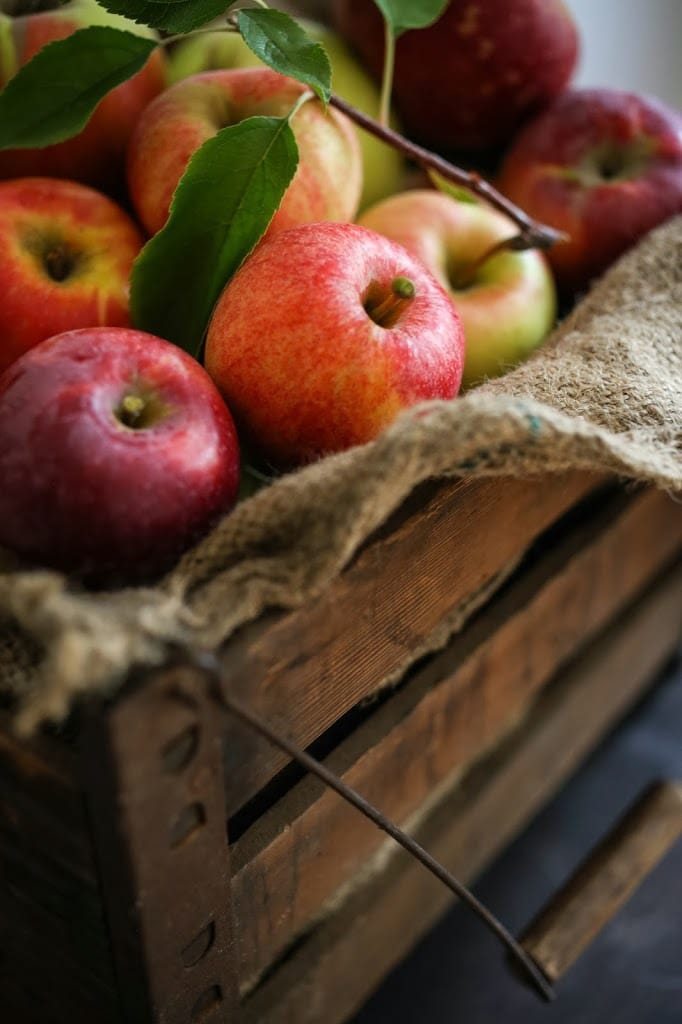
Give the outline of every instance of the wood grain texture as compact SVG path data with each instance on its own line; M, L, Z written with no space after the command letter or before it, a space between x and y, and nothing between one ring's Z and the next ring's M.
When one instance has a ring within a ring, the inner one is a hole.
M427 485L419 489L376 537L358 554L351 566L316 599L290 614L274 615L243 630L225 647L224 664L233 692L304 748L357 703L403 673L429 646L429 638L447 615L487 584L530 545L534 538L597 485L597 478L579 472L533 480L495 479ZM235 724L226 745L226 795L228 816L234 813L286 764L285 756Z
M106 715L94 714L84 737L84 772L111 937L125 1024L209 1024L232 1021L236 995L231 927L229 850L225 824L221 745L204 679L186 669L170 668L149 675L143 685L122 696Z
M557 789L609 729L632 705L679 642L682 595L682 568L676 567L562 673L515 735L488 760L463 779L420 827L416 837L454 873L464 880L474 878ZM404 956L451 902L450 897L418 866L398 852L380 876L359 887L341 910L323 924L253 993L244 1007L244 1024L339 1024L357 1010L387 972ZM490 970L500 967L493 959Z
M412 676L409 682L332 754L327 765L397 822L407 822L434 793L511 729L539 689L572 654L612 620L682 548L682 518L676 505L659 492L608 500L598 516L575 528L500 594L465 632ZM334 794L308 777L255 824L233 847L233 900L241 984L248 984L313 923L341 886L348 882L382 843L383 837Z
M594 850L566 884L524 933L521 940L524 947L549 979L554 982L561 978L615 914L620 910L638 886L670 850L682 834L682 782L661 782L653 785L622 818L601 844Z

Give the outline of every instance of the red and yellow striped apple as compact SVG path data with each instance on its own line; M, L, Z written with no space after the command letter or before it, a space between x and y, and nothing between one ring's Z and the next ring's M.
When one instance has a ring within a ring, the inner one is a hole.
M238 33L221 31L197 34L181 41L170 51L168 63L168 80L174 82L204 71L241 67L262 66L261 62ZM309 36L323 45L332 66L332 90L354 106L372 117L378 117L380 105L380 94L376 83L356 59L343 39L324 24L299 19ZM357 129L363 158L363 185L360 207L362 209L399 190L404 176L403 157L398 151L370 133ZM393 115L390 122L394 128L398 126Z
M206 347L206 367L227 401L243 434L270 461L285 466L304 462L372 439L403 410L425 399L453 398L459 390L464 356L464 340L461 325L450 298L430 273L401 246L355 224L317 223L280 232L260 244L224 290L210 323Z
M0 183L0 372L26 351L54 334L71 329L101 325L125 326L129 324L129 277L132 264L143 244L143 237L128 215L111 200L93 189L73 182L43 178L27 178Z
M209 72L193 76L172 86L147 107L137 124L129 145L128 166L129 191L139 218L150 233L158 232L166 221L173 193L193 153L219 130L251 116L286 116L307 87L264 67ZM271 233L306 222L326 220L351 221L357 209L362 185L362 162L355 129L345 116L331 108L325 113L320 101L312 100L303 105L291 122L299 150L299 166L270 227Z

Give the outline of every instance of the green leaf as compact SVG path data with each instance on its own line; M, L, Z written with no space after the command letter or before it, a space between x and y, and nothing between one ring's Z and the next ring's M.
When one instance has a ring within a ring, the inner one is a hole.
M122 15L139 24L143 24L152 28L175 34L185 34L202 27L224 13L227 5L226 0L96 0L100 5L111 13Z
M110 12L128 17L135 22L168 32L182 34L190 32L201 27L224 13L228 5L227 0L112 0L111 0L98 0L99 4Z
M406 30L424 28L434 23L441 15L448 4L449 0L375 0L376 5L378 6L396 38Z
M197 356L214 306L229 279L265 232L297 168L298 151L288 118L253 117L219 131L195 152L174 194L170 216L164 228L148 242L134 263L131 281L131 312L134 325L177 344Z
M327 55L320 43L313 41L292 17L280 11L269 9L240 10L238 17L238 27L245 41L254 54L274 70L310 86L321 100L326 104L331 94L331 66Z
M77 31L67 38L46 45L12 77L0 94L0 149L19 147L36 148L59 142L78 134L85 126L101 99L112 89L128 79L142 68L158 43L153 40L113 28L89 27Z

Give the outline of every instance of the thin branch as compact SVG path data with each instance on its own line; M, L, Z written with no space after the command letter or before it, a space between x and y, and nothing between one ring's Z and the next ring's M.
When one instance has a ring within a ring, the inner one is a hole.
M437 878L455 895L471 908L506 948L515 965L544 1001L552 1002L555 995L550 983L534 961L500 921L475 897L473 893L409 835L399 828L363 797L321 763L291 741L274 730L260 717L227 691L227 685L221 664L215 655L207 653L193 658L194 665L210 675L215 698L228 712L280 749L314 775L392 838Z
M330 99L330 104L345 114L359 126L404 154L422 167L436 172L446 180L464 187L485 200L512 219L520 229L519 234L508 241L507 248L519 251L530 248L547 249L559 241L566 239L566 235L562 232L536 221L499 192L475 171L465 171L423 147L417 145L389 127L382 125L334 93Z

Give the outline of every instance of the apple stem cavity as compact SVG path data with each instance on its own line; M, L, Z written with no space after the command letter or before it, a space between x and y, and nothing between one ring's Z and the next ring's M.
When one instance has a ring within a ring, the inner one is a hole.
M492 245L471 263L460 269L458 273L453 276L452 283L454 290L466 290L472 286L480 269L491 259L501 253L519 251L518 243L520 235L514 235L508 238L502 239ZM521 249L527 248L521 245Z
M404 276L398 276L392 281L390 290L387 295L376 285L370 289L364 304L365 310L370 318L379 326L388 329L394 326L402 313L416 295L416 288L412 280Z
M519 233L506 243L507 248L517 252L532 248L545 250L551 248L556 242L568 240L566 234L531 218L519 207L506 198L476 172L463 170L427 149L412 142L386 125L381 124L353 106L336 94L331 94L330 105L341 111L359 126L399 151L425 169L434 171L449 182L466 188L511 218L520 229Z
M55 282L60 283L66 280L70 275L73 269L74 263L73 256L62 247L55 247L48 250L44 257L44 263L48 276Z

